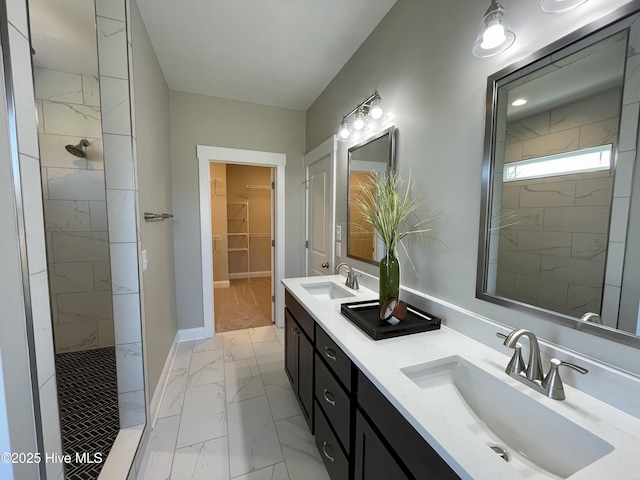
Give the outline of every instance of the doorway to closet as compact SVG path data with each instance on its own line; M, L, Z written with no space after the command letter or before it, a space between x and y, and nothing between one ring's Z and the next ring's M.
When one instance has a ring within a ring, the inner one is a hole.
M213 259L214 299L215 333L270 325L274 322L273 309L273 204L273 183L274 169L270 167L217 163L210 163L211 221L211 236Z

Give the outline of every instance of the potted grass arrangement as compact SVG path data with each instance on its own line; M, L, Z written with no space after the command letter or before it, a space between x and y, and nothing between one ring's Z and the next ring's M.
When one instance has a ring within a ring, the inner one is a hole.
M406 186L397 172L385 173L371 172L372 183L360 184L359 193L355 200L364 217L376 230L386 248L386 252L380 263L380 280L379 295L381 308L391 298L398 298L400 287L400 266L398 258L398 246L402 245L408 258L408 253L402 241L408 235L424 233L430 230L422 228L431 218L412 224L411 220L420 208L424 206L426 202L411 195L412 186L410 176Z

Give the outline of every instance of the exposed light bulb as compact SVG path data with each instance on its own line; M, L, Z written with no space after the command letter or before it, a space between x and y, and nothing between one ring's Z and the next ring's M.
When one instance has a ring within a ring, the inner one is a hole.
M486 12L481 24L478 36L473 48L473 54L478 57L489 57L503 52L513 44L516 38L515 34L511 29L504 9L496 0L492 0L490 6Z
M354 119L352 127L354 131L360 131L364 129L365 125L365 121L364 114L361 108L355 113Z
M371 101L369 112L369 116L374 120L378 120L382 117L384 113L382 107L380 98L376 93L376 97Z
M517 99L510 105L515 106L521 106L526 104L527 102L527 100L523 98L518 98L520 99Z
M338 135L340 139L345 140L349 138L351 134L350 131L348 124L345 118L343 120L340 125Z
M483 40L481 44L481 48L487 50L493 49L501 45L506 39L504 27L498 22L496 22L488 27L483 36Z

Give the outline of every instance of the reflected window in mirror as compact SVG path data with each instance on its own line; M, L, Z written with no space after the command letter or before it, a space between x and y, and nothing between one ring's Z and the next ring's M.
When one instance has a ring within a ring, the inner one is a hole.
M633 88L637 48L632 44L640 31L638 13L626 16L588 36L554 44L528 64L510 67L490 77L488 95L492 106L487 116L477 294L479 298L503 305L537 312L548 318L579 328L586 323L583 318L638 335L640 284L632 269L634 240L640 233L634 230L633 212L640 188L632 179L635 164L640 90Z
M379 133L348 149L349 180L347 207L348 211L347 236L347 256L359 260L373 264L379 264L380 259L384 257L386 251L383 242L373 227L365 218L356 200L359 196L362 188L373 184L373 173L389 173L395 169L395 127L391 127Z

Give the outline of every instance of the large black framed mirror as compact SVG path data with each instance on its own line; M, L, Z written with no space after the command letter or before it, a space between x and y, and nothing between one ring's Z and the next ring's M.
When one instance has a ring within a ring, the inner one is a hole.
M358 196L362 186L373 185L373 172L382 173L395 171L395 160L396 128L392 126L377 134L370 137L348 149L347 223L347 257L377 265L386 253L384 244L372 226L364 217L361 209L355 200Z
M640 89L638 70L640 63L640 2L634 1L590 25L556 42L530 57L491 76L488 80L481 216L476 297L508 307L532 312L574 328L640 347L640 168L636 167Z

